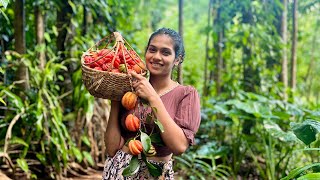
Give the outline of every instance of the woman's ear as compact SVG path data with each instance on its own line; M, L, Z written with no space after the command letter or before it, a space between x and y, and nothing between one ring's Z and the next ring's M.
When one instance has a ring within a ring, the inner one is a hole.
M181 55L180 55L175 59L174 66L178 66L180 63L182 59Z

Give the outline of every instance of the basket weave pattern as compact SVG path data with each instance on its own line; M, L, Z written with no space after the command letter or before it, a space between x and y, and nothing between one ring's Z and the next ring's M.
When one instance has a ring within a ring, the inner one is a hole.
M89 93L95 97L100 98L120 101L122 97L126 92L131 91L132 91L131 82L131 77L126 73L119 73L108 71L102 71L91 68L87 65L85 63L84 56L89 53L86 52L82 54L81 60L82 76L82 80L86 88L89 92Z

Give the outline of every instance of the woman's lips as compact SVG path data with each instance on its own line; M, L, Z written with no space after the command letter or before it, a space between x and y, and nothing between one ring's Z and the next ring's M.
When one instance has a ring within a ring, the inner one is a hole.
M157 63L149 63L153 66L151 67L162 67L164 65Z

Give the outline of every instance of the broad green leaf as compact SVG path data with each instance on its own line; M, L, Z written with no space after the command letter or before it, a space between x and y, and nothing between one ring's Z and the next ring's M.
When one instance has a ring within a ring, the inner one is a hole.
M133 156L132 159L131 159L129 164L128 167L126 167L123 171L122 175L126 177L129 176L133 175L133 174L137 173L140 167L139 161L137 156Z
M155 165L154 167L153 165L154 164L152 164L147 160L145 155L142 154L142 158L144 162L145 162L148 167L149 165L151 169L156 169Z
M159 165L151 163L145 158L143 158L143 159L147 166L149 172L153 177L157 177L161 175L162 173L162 169Z
M19 159L21 158L17 159L17 162L19 166L24 172L28 173L29 169L28 165L25 159Z
M155 121L154 119L155 124L159 127L160 130L163 134L164 130L163 125L161 123L157 118Z
M293 131L298 138L307 145L309 145L316 140L316 134L318 133L317 129L312 126L313 125L308 124L308 122L303 122L305 123L292 123L290 124L293 130Z
M308 174L307 174L298 178L297 180L319 180L320 178L320 173L310 173Z
M151 140L149 136L145 133L141 131L140 133L142 134L140 136L143 148L143 151L148 152L151 146Z
M280 141L287 142L295 142L297 139L295 135L291 132L285 132L280 128L278 124L277 124L272 121L266 121L266 119L263 123L264 127L266 130L271 136L276 138L280 140Z
M83 155L85 158L89 163L89 164L93 166L94 165L94 161L90 153L86 151L81 152L83 153Z
M320 122L312 120L307 120L302 123L307 124L309 124L319 132L320 132Z
M218 104L214 106L214 109L223 114L228 114L229 112L226 106L224 105Z
M227 155L229 151L228 148L229 147L218 145L217 146L217 142L213 141L210 141L204 144L195 151L196 154L202 158L219 157L224 156L222 155Z
M156 144L162 146L164 145L164 141L163 143L160 133L155 133L153 134L152 134L149 136L151 140L151 142Z

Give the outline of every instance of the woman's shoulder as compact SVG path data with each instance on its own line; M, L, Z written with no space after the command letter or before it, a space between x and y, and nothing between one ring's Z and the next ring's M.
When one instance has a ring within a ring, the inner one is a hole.
M179 85L178 87L177 85L176 91L183 94L183 95L187 95L191 93L195 93L198 94L198 92L196 88L190 85Z
M162 97L166 99L168 98L173 100L174 99L179 100L177 101L184 99L189 96L195 96L199 97L197 90L193 86L189 85L178 85L177 87L172 90L164 96Z

